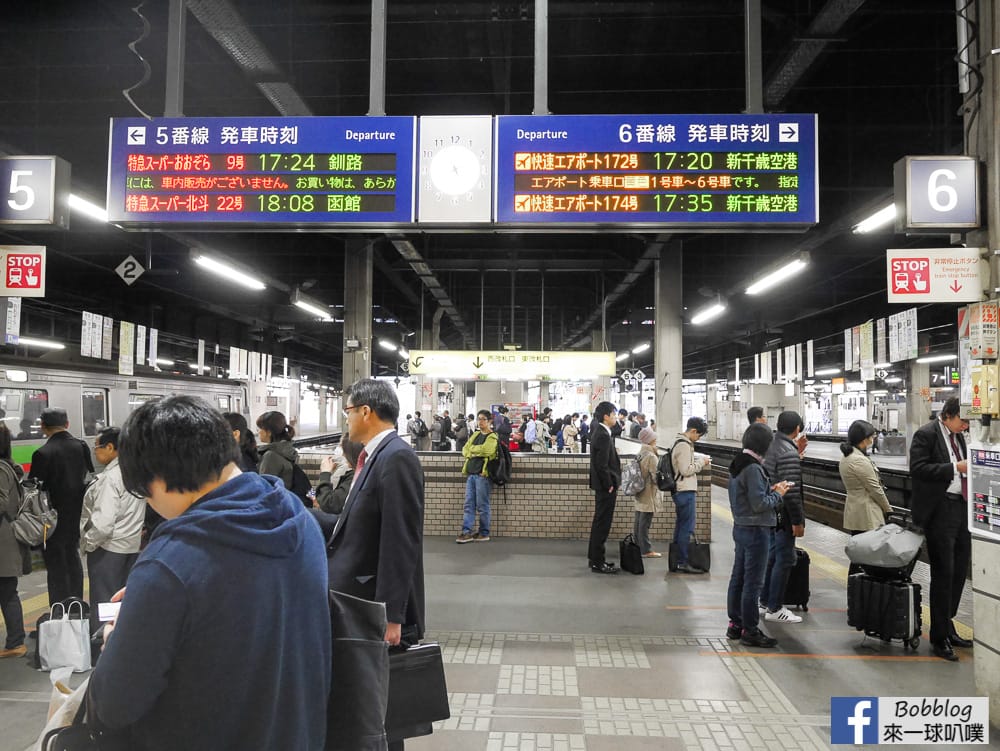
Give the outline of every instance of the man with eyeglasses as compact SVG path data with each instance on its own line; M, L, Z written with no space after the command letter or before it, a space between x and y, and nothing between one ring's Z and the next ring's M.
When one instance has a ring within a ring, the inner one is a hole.
M95 439L94 456L106 468L85 491L80 525L81 551L86 556L91 606L91 632L95 633L99 626L97 603L108 602L117 591L124 587L129 573L138 557L146 507L145 500L128 492L125 488L118 460L120 428L110 427L101 431Z
M461 544L472 542L488 542L490 538L491 513L490 504L491 482L489 475L489 462L496 459L499 451L497 434L493 431L492 416L488 410L479 410L477 417L478 429L463 447L464 462L462 472L467 478L462 530L456 539L456 543ZM479 529L473 535L477 512L479 519Z
M336 526L327 544L330 589L385 604L388 623L385 640L389 645L416 644L424 635L424 588L422 544L424 497L424 474L416 453L394 430L400 410L393 388L384 382L365 378L346 389L344 410L350 439L365 444L355 468L354 481ZM403 738L431 732L429 726L402 735L387 727L390 751L403 748Z
M971 537L967 520L967 451L963 432L969 428L969 421L961 416L961 405L958 397L952 397L944 402L937 420L933 420L914 432L909 455L909 463L912 480L911 506L914 523L925 530L930 570L930 587L929 600L931 621L929 637L933 654L948 661L958 661L953 647L972 648L973 641L958 636L953 621L959 605L968 570L971 553Z

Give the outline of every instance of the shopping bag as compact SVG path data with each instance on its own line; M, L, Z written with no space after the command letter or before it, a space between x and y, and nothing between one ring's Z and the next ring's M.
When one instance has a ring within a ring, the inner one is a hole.
M70 679L73 672L72 668L54 668L50 674L50 680L52 684L52 691L49 704L48 719L37 740L24 751L44 751L52 745L51 739L59 729L66 728L72 725L76 716L83 706L89 682L89 676L85 678L82 684L75 690L69 687Z
M637 575L644 574L644 564L640 547L636 541L633 534L628 534L620 543L619 547L620 559L620 567L624 570Z
M894 569L907 567L917 556L924 541L924 536L918 532L893 523L884 525L876 529L850 537L845 548L846 555L852 563Z
M39 623L38 630L39 655L42 671L60 667L70 667L75 672L84 672L91 669L91 646L89 628L89 620L84 616L82 603L73 601L67 609L62 603L57 603L52 606L49 620ZM75 609L79 610L79 617L71 617ZM61 617L56 616L61 612Z

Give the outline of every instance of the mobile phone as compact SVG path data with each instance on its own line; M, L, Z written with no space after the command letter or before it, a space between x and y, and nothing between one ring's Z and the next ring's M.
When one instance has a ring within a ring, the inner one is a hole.
M785 482L788 487L792 487L796 485L797 484L793 481L785 481Z
M106 622L115 620L117 618L122 602L104 602L98 603L98 620L101 622Z

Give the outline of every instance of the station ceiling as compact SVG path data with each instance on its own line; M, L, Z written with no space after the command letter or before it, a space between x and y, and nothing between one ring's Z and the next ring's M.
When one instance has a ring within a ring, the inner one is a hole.
M919 239L882 232L852 235L851 226L891 199L893 163L906 154L961 153L963 136L957 80L955 3L951 0L761 0L764 111L819 114L820 224L802 233L592 231L571 233L417 232L403 234L127 232L74 216L70 232L0 231L0 243L45 243L49 253L47 298L25 304L28 331L79 340L79 311L86 310L161 328L161 339L182 359L196 338L289 356L320 379L339 380L342 326L310 320L290 304L288 291L297 286L330 306L344 303L344 245L370 242L374 249L375 335L416 347L438 304L398 248L406 241L419 251L456 309L440 320L444 347L521 345L524 349L591 347L590 332L602 329L601 301L608 348L624 351L653 338L653 271L648 259L664 246L682 285L685 316L720 295L731 296L728 313L706 326L684 325L685 376L699 376L765 349L816 339L818 360L841 361L842 328L903 309L885 303L885 248L947 244L947 238ZM168 2L104 1L24 3L5 9L0 35L0 151L10 154L55 154L71 162L73 191L103 205L107 174L108 118L139 115L123 94L129 87L136 106L153 117L164 115ZM743 2L737 0L549 1L549 109L553 114L738 113L745 110ZM353 0L189 0L185 50L183 112L188 116L363 115L368 112L371 2ZM389 115L530 114L533 106L533 2L388 0L385 109ZM274 285L261 294L230 287L198 271L189 258L193 246L213 248L256 270ZM740 292L752 275L803 248L811 254L809 270L770 294L750 299ZM918 314L932 345L953 335L954 308L930 305ZM113 270L130 253L151 269L130 288ZM398 359L374 347L377 372L396 372ZM651 351L630 364L650 364Z

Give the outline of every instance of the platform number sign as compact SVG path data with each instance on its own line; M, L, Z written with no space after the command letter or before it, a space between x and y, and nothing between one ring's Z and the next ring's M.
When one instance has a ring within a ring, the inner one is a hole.
M45 266L46 250L44 246L0 246L0 255L3 259L3 285L0 289L0 295L14 297L45 297Z
M125 283L130 286L144 273L145 269L131 254L115 269L116 272Z
M14 157L0 157L0 225L16 225L23 229L69 228L69 201L70 167L64 160L51 156L18 156Z
M894 164L894 187L896 211L896 232L937 232L958 229L973 229L980 226L980 173L979 162L975 157L959 156L907 156Z

